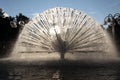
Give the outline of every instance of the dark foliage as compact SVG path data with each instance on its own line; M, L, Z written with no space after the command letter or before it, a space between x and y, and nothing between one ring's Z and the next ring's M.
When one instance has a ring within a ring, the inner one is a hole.
M4 11L3 13L2 9L0 9L0 56L6 55L8 51L9 54L11 49L11 48L16 41L16 40L24 25L29 22L29 18L25 16L21 13L15 17L10 17L12 16L6 17L4 15Z
M107 30L111 37L115 42L116 45L118 49L119 52L120 50L120 14L118 13L117 13L113 15L111 14L110 14L105 18L105 22L106 24L109 23L108 26Z

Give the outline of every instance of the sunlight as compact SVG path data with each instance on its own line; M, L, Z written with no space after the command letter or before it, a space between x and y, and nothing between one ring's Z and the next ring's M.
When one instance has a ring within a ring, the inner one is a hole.
M61 33L60 29L57 24L55 27L51 27L50 29L50 33L51 35L55 35L56 33L59 34Z

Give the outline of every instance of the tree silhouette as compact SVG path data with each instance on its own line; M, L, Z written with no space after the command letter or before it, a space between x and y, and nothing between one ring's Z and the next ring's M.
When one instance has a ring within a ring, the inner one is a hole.
M119 49L120 45L120 30L119 32L120 28L120 13L115 13L114 15L110 14L109 15L105 17L104 22L105 25L109 25L108 26L107 30L108 32L115 42L118 49L120 52L120 47Z
M4 17L4 13L2 9L0 7L0 17Z
M12 16L7 17L3 14L5 13L1 8L0 11L0 56L2 56L6 54L6 50L7 51L10 53L10 50L7 49L10 49L11 47L15 42L20 32L24 26L25 24L29 22L29 18L25 16L21 13L15 17L10 17Z
M29 22L30 19L21 13L18 14L20 15L16 15L16 23L18 27L19 31L21 31L24 25Z
M16 20L18 23L18 25L20 21L23 21L25 24L29 22L29 18L24 15L21 13L18 14L20 15L16 15Z

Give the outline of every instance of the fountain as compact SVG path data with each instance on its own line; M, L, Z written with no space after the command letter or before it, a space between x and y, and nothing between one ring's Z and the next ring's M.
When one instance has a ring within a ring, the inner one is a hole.
M84 12L69 8L61 8L57 7L59 8L55 8L47 10L33 18L28 24L26 24L15 45L15 47L11 55L12 58L21 59L25 59L52 60L57 60L61 59L62 60L66 59L69 60L73 60L90 59L97 60L102 59L100 60L107 59L105 60L116 58L117 56L117 54L115 48L105 30L92 18L84 13Z

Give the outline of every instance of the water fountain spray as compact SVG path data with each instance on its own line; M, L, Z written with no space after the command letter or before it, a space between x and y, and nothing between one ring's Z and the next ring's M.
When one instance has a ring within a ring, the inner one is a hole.
M13 54L33 53L54 53L56 52L60 54L60 58L63 59L65 58L66 53L79 54L78 56L80 57L83 53L85 57L86 56L90 57L90 55L95 55L95 57L101 55L103 57L110 54L110 55L114 53L114 50L112 46L111 48L111 44L110 39L108 39L107 35L104 29L92 18L84 13L84 12L69 8L61 8L57 7L59 8L55 8L47 10L33 18L28 24L26 24L21 34L20 35L16 44L16 48L14 49ZM19 51L18 49L19 47ZM40 55L42 54L38 54Z

